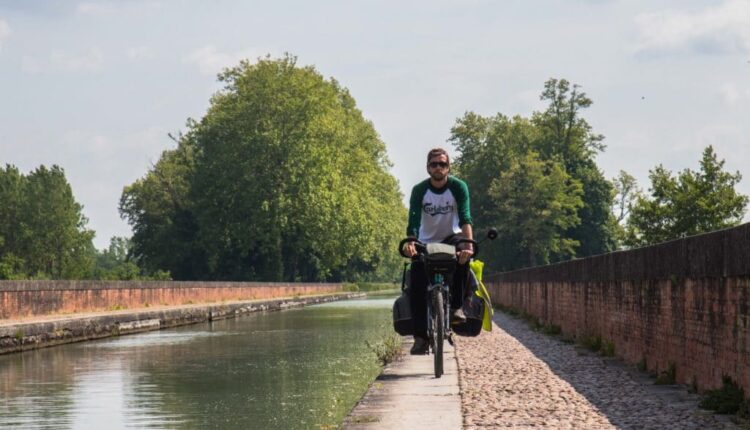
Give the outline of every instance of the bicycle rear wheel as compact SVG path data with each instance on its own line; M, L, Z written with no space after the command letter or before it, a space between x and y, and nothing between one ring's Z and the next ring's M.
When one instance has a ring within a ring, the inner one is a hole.
M435 288L433 291L432 303L433 307L433 322L434 332L433 339L434 373L436 378L440 378L443 373L443 346L445 334L445 310L443 304L443 297L440 288Z

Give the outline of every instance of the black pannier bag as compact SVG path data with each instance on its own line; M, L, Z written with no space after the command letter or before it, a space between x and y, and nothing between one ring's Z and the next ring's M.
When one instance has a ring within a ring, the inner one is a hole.
M462 305L462 309L466 318L465 322L454 324L451 325L452 331L458 335L472 337L479 335L482 329L483 317L486 304L476 293L478 289L478 281L472 270L467 270L468 279L465 285L466 290L466 294Z
M401 296L396 299L393 306L393 318L394 330L400 335L405 336L414 334L414 326L411 311L409 293L410 271L410 263L405 263L402 277Z

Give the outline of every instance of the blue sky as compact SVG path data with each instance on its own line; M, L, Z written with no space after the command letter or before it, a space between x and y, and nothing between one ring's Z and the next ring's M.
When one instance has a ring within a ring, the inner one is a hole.
M712 143L729 168L750 176L750 12L750 0L697 1L693 0L573 0L304 1L42 1L28 2L0 0L0 164L12 163L26 172L41 164L63 166L101 249L113 235L130 235L130 229L116 212L121 189L146 173L162 151L175 146L166 134L184 129L186 118L201 118L216 88L215 73L245 58L290 53L348 87L366 117L372 121L385 143L404 194L425 175L421 165L427 149L445 145L455 119L468 110L483 114L525 115L543 107L537 97L549 77L565 78L580 85L595 103L585 114L595 131L606 136L607 150L597 159L606 176L612 178L621 168L636 176L644 189L648 187L647 171L660 163L673 171L696 167L702 149ZM749 177L738 188L750 195Z

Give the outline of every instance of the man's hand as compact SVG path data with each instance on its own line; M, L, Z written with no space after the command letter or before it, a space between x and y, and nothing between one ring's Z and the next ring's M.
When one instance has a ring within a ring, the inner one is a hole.
M418 254L417 253L415 245L415 243L410 241L405 244L404 248L404 252L409 258L413 257Z
M458 263L462 265L466 263L471 257L474 254L472 250L461 250L457 252L458 258Z

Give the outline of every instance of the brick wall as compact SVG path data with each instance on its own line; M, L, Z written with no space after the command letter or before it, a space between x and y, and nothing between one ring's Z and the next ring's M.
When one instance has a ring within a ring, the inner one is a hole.
M750 223L738 227L643 248L606 254L567 262L504 273L486 277L494 303L522 310L538 318L542 323L558 325L565 334L577 337L597 336L614 344L616 354L632 364L645 360L650 371L659 372L674 364L678 383L696 383L702 390L720 387L722 375L728 375L750 393Z
M156 306L262 299L340 292L344 290L342 284L210 282L138 281L0 281L0 320L24 318L45 315L103 311L118 309L131 309Z

